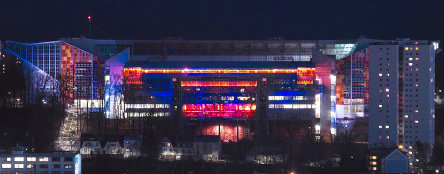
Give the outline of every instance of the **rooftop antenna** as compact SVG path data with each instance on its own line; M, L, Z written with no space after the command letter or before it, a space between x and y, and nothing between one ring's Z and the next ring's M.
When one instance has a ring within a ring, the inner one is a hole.
M91 38L91 29L92 17L90 16L87 17L89 24L89 29L88 38Z

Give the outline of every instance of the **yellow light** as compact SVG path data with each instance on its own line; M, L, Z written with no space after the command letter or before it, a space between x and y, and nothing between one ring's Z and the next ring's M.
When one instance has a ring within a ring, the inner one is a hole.
M403 149L404 148L403 145L399 145L398 148L399 149Z

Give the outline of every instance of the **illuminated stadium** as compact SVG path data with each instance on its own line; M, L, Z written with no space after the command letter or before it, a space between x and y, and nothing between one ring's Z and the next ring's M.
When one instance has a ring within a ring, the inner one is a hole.
M355 51L358 44L356 40L288 40L276 39L252 41L230 41L188 40L175 39L171 40L97 40L82 38L66 38L58 41L35 43L21 43L7 40L7 51L23 61L29 67L36 68L44 75L49 76L56 81L66 85L67 90L62 90L65 96L63 100L69 107L87 109L97 108L104 112L107 119L157 117L179 121L181 129L192 127L196 133L211 135L220 135L224 141L236 141L258 135L267 135L283 131L282 124L304 121L308 123L306 127L316 135L316 139L327 138L336 133L336 96L336 80L335 61L346 57Z

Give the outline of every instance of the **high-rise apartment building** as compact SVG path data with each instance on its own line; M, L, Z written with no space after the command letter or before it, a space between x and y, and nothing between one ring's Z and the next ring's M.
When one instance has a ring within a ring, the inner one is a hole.
M398 148L409 154L411 159L414 159L415 144L418 142L425 144L430 150L434 143L434 127L435 121L434 108L435 69L435 56L438 46L438 42L422 41L398 40L392 41L373 42L369 47L369 107L369 146L371 149L394 148Z

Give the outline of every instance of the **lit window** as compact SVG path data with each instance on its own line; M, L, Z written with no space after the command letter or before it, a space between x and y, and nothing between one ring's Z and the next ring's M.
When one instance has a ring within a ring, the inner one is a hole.
M11 168L13 166L10 164L2 164L2 168Z
M24 157L14 157L14 161L24 161Z
M378 128L382 128L382 125L379 125Z
M412 66L414 64L412 63L408 63L409 66Z
M386 125L385 128L388 129L389 129L389 125Z
M27 168L35 168L35 164L27 164Z
M415 57L415 60L419 60L418 56L416 59Z
M39 161L45 162L46 161L47 162L48 161L48 157L39 157Z
M406 118L408 118L408 115L403 116Z
M409 58L410 61L414 59L413 58Z
M389 95L388 93L386 96L387 98L391 96Z
M36 161L36 157L27 157L27 161Z
M419 48L417 47L415 47L415 50L419 50Z
M408 47L405 47L406 52L408 49Z
M379 108L382 108L382 105L378 105Z
M11 157L7 157L6 160L7 161L11 161Z
M385 91L388 92L389 92L389 88L386 88Z
M413 152L411 151L407 152L410 154L413 154Z
M382 73L379 73L380 78L382 75Z
M376 171L377 169L377 167L372 167L372 170Z
M416 84L415 83L415 87L418 87L420 85Z
M415 109L415 113L418 113L420 111L416 110Z
M387 74L387 76L390 76L390 74Z
M24 164L14 164L14 168L24 168Z
M391 136L386 136L386 139L389 139L390 137Z
M403 149L404 148L403 145L399 145L398 148L399 149Z
M413 121L417 124L420 122L417 120Z
M377 162L376 161L372 161L371 160L370 165L377 165Z
M370 156L370 159L376 160L377 158L377 156Z

